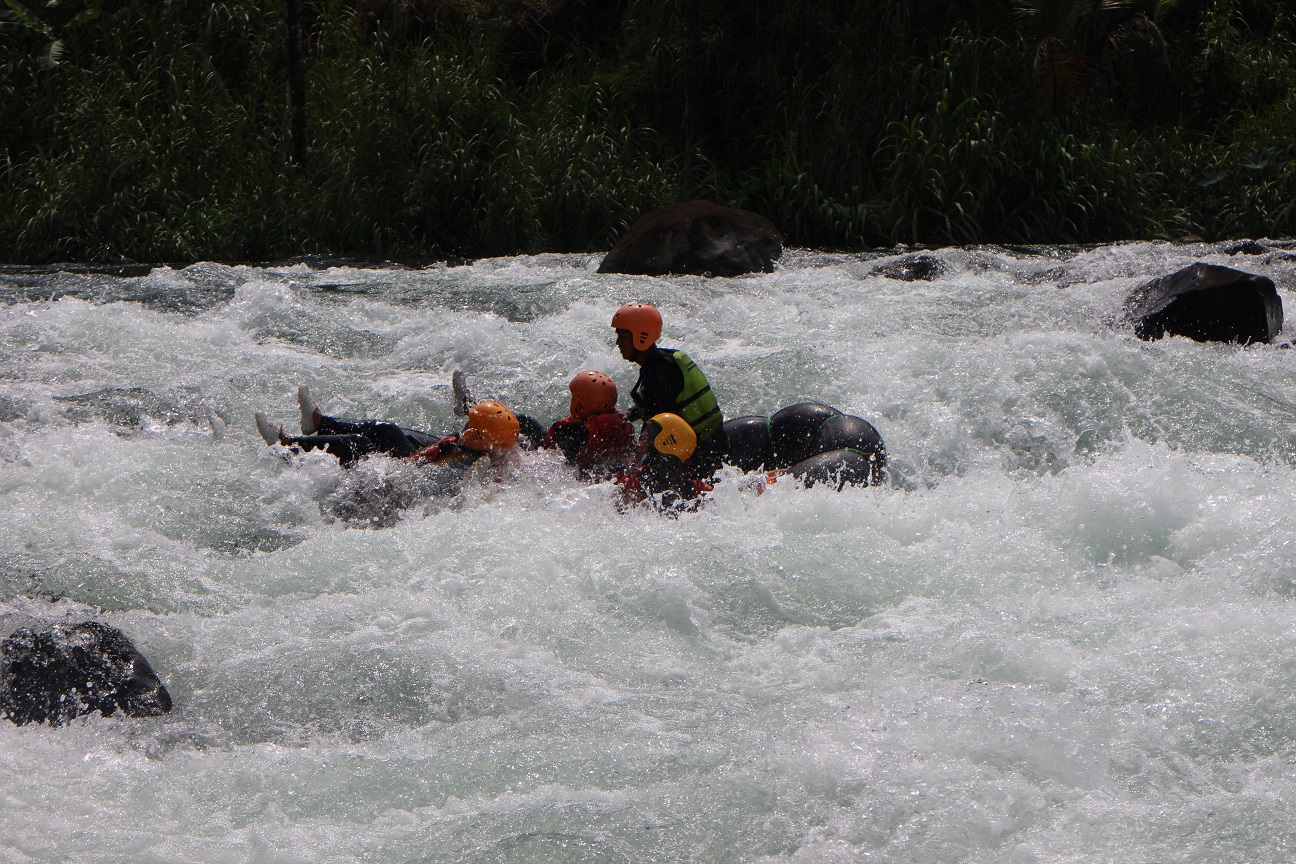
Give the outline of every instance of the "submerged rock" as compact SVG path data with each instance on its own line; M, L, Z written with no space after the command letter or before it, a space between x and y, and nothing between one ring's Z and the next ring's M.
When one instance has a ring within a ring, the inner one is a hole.
M950 269L934 256L922 254L907 256L897 261L875 268L874 274L885 278L904 281L933 281L946 277Z
M693 200L672 205L641 217L603 259L597 272L648 275L680 274L734 276L752 272L771 272L782 251L782 236L768 219L752 212L721 206L705 200Z
M1240 255L1261 255L1270 252L1270 248L1255 240L1244 240L1229 245L1224 248L1224 253L1231 256Z
M336 519L362 528L388 528L398 523L409 509L436 501L450 502L460 494L466 473L463 467L456 465L439 465L421 466L402 460L375 457L363 460L349 471L341 484L320 502L320 510L328 519Z
M108 717L119 711L131 717L159 716L171 710L172 698L148 662L120 630L95 621L73 624L60 624L40 632L22 629L0 641L0 715L19 725L35 722L56 725L96 711Z
M1139 337L1146 340L1159 339L1166 335L1180 335L1199 341L1215 341L1241 343L1271 342L1281 329L1283 318L1282 303L1273 282L1269 278L1218 265L1197 263L1132 290L1125 300L1125 316Z
M101 418L120 430L135 431L144 428L151 420L171 425L188 422L201 425L208 422L213 413L196 389L182 387L173 392L156 393L144 387L107 387L90 393L52 397L57 401L68 404L67 417L75 422L85 422Z

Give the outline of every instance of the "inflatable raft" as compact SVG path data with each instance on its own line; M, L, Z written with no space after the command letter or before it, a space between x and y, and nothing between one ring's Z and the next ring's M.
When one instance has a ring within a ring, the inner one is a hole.
M821 403L806 402L789 406L770 416L744 416L725 421L724 428L728 442L728 462L746 471L782 471L801 479L807 487L820 483L832 483L838 490L847 485L879 485L884 477L886 458L884 443L878 431L866 420Z

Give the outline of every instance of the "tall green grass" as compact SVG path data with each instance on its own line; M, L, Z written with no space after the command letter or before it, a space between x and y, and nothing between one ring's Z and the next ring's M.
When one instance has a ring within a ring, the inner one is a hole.
M704 197L763 212L797 245L847 247L916 243L1066 243L1197 234L1210 238L1296 234L1296 14L1281 0L1184 0L1148 5L1170 64L1155 76L1102 53L1134 5L1115 6L1070 43L1101 69L1073 99L1044 106L1033 96L1031 24L1010 0L852 2L837 0L313 0L304 3L309 157L298 167L291 152L283 7L276 3L119 0L64 0L58 5L10 5L0 24L0 258L11 262L261 260L309 254L422 259L607 248L640 213L681 198Z

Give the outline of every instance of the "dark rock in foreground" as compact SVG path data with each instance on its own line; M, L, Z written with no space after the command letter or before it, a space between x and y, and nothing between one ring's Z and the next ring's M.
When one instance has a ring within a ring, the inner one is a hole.
M775 260L782 254L782 236L770 221L758 214L721 206L702 199L672 205L641 217L603 259L597 272L648 275L685 274L698 275L734 276L752 272L772 272Z
M1271 342L1281 329L1283 318L1282 302L1272 281L1266 277L1247 273L1224 266L1198 263L1134 289L1125 300L1125 315L1139 337L1148 340L1159 339L1166 335L1180 335L1199 341L1214 341L1239 343Z
M99 622L57 625L39 633L25 628L0 641L0 715L19 725L35 722L56 725L95 711L110 717L118 711L133 717L159 716L173 707L170 695L150 665L121 631Z

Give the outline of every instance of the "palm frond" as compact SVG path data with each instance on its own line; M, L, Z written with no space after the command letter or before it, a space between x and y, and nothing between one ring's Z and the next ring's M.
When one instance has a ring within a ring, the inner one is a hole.
M5 4L8 8L11 16L14 20L46 38L53 39L53 34L49 27L37 16L16 0L5 0Z
M55 39L49 44L41 63L48 68L53 68L61 63L65 47L63 41L59 39Z
M1169 49L1164 37L1157 25L1143 13L1139 12L1116 27L1109 33L1107 40L1108 44L1117 57L1137 56L1147 58L1168 70L1170 65Z

